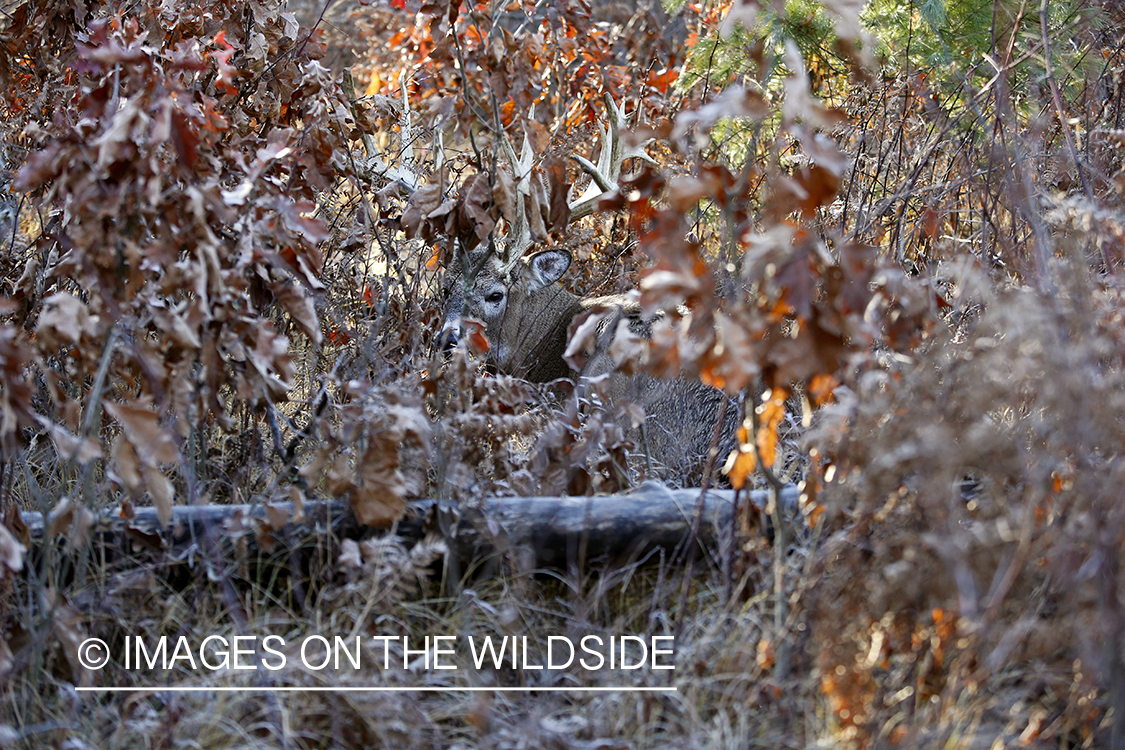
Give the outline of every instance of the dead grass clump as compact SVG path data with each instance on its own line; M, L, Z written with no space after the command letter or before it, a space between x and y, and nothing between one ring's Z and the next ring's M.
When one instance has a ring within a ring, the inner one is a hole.
M1120 698L1115 673L1123 621L1117 602L1117 551L1125 531L1115 499L1123 471L1113 457L1123 438L1125 401L1120 293L1070 264L1058 264L1059 289L1052 294L995 284L973 262L947 265L953 307L949 319L912 358L860 365L835 404L824 409L810 439L823 447L827 481L822 497L841 528L818 555L822 577L809 607L814 636L829 645L817 656L820 679L841 727L859 738L902 741L926 723L953 737L967 721L1001 722L1009 734L1089 739L1098 727L1099 712L1088 702L1095 683L1107 688L1103 710ZM984 686L1004 682L1008 715L995 717L996 697ZM1076 701L1091 708L1075 713Z

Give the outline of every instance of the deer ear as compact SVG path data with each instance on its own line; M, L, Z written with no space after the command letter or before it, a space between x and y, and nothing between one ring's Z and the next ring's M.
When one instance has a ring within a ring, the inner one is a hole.
M544 250L532 256L529 261L529 267L531 272L532 284L529 291L535 291L558 281L570 266L572 260L570 255L566 250Z

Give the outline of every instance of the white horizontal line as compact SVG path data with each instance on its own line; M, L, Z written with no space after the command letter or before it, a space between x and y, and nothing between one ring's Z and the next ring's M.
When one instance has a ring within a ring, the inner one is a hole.
M380 686L302 687L288 686L238 687L222 686L216 687L194 686L143 686L141 687L76 687L75 691L98 692L612 692L677 692L679 688L673 687L475 687L396 687Z

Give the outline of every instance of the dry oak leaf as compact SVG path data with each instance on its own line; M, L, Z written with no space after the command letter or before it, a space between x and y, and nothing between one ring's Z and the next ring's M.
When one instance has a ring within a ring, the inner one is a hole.
M268 321L259 320L245 338L254 345L245 349L247 368L236 375L238 397L257 405L282 401L287 397L295 371L292 359L288 351L288 339L274 330Z
M387 428L369 437L368 445L359 461L358 479L351 489L349 500L358 520L363 524L377 528L386 528L401 518L406 509L405 495L417 492L417 487L400 469L400 445L408 440L420 445L425 443L430 433L430 425L420 408L399 404L386 407L386 415L391 421Z
M159 464L175 463L179 458L179 452L173 433L160 426L159 416L149 408L151 402L146 398L127 404L106 402L106 410L123 426L123 435L115 444L112 453L113 463L119 477L130 492L137 493L141 486L140 478L151 495L161 523L167 525L171 521L174 492L172 484L160 469Z
M70 546L76 549L80 549L85 546L89 531L96 519L94 515L85 505L75 502L70 496L66 496L56 504L49 515L48 530L48 536L52 538L66 532Z
M149 399L144 398L128 403L106 402L105 407L109 414L121 424L126 438L136 451L142 462L153 465L176 462L179 458L179 453L173 433L160 425L160 416L150 409L151 403Z
M387 440L373 440L361 459L358 482L353 486L350 497L350 503L357 518L362 524L376 528L386 528L402 517L406 508L404 496L411 488L399 468L400 463L397 443Z
M617 307L610 305L597 305L574 317L569 327L568 336L568 344L563 356L566 363L576 371L582 371L591 353L597 352L599 343L599 334L604 324L617 317Z
M453 202L448 200L443 201L443 191L440 184L432 184L421 187L412 194L402 215L401 222L408 239L419 237L429 240L434 239L434 227L428 219L442 217L449 213L454 207Z
M99 317L91 314L85 304L74 295L60 291L43 301L43 310L36 329L37 339L41 349L55 353L63 347L78 344L83 333L95 333Z
M514 225L516 218L515 213L516 209L515 184L510 174L498 169L494 176L494 182L492 188L492 200L499 208L502 216L510 225Z
M157 510L158 518L162 525L166 526L172 521L172 507L174 503L174 486L164 473L157 466L151 466L142 463L141 472L144 478L145 485L151 496Z
M43 609L51 613L53 636L62 647L67 662L71 668L74 684L84 687L90 687L94 682L95 672L85 666L80 656L80 646L87 636L82 624L85 618L64 596L53 589L44 589L42 596Z
M276 300L288 313L301 330L307 335L314 346L319 346L322 340L322 336L318 318L312 298L302 286L287 280L270 284L270 290Z
M60 456L74 461L83 466L94 460L102 457L101 445L96 441L88 437L83 438L73 434L68 430L51 422L45 418L39 416L38 420L48 433L54 443Z

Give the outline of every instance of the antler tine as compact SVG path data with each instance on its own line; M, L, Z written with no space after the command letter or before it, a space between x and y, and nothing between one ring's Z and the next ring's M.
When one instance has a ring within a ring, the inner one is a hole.
M570 203L571 221L592 214L598 202L604 195L617 189L621 169L625 159L638 158L656 164L655 160L644 151L644 146L651 142L651 138L633 146L626 147L622 141L621 134L625 127L625 116L623 111L608 93L604 95L607 117L606 128L599 129L600 141L602 146L597 165L578 155L571 156L591 178L591 183L579 198Z
M508 230L508 235L499 256L501 262L505 269L509 268L519 261L532 243L531 230L526 214L526 196L530 196L532 172L534 157L527 135L525 134L520 156L516 156L514 149L506 135L502 135L502 145L512 170L516 188L515 214L513 225Z

